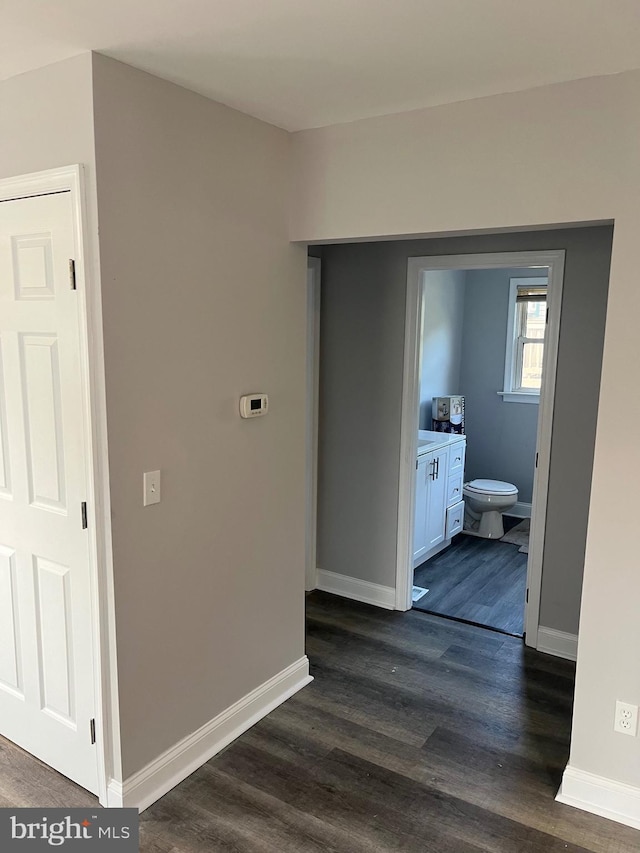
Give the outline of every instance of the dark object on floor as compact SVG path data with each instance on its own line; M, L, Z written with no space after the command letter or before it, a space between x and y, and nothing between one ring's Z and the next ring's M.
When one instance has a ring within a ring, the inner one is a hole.
M429 595L413 604L414 608L484 626L521 637L524 630L524 616L526 585L527 555L519 552L517 545L460 534L450 547L416 569L414 573L414 585L429 588Z

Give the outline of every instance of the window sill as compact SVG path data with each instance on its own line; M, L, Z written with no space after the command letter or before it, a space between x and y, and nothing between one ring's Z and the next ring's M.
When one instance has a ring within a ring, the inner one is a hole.
M498 391L497 394L502 397L503 402L539 404L540 394L535 392L518 392Z

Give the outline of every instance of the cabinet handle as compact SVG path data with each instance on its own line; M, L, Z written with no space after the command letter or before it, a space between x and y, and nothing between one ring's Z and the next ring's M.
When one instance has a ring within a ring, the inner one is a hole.
M438 479L439 477L439 457L437 457L435 461L436 463L436 475L435 479Z

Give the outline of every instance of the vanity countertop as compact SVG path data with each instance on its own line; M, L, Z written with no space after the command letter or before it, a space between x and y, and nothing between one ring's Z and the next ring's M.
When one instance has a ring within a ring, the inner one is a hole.
M419 430L418 439L418 448L417 452L418 456L462 441L466 441L466 436L462 435L436 432L427 430Z

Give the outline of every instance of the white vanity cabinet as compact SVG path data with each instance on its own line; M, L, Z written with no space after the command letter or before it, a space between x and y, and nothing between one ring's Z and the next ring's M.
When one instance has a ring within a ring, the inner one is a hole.
M425 561L448 545L453 535L461 531L463 526L464 504L462 497L464 471L465 437L438 434L424 431L420 433L421 437L417 459L414 531L414 567ZM427 435L437 437L426 439Z

